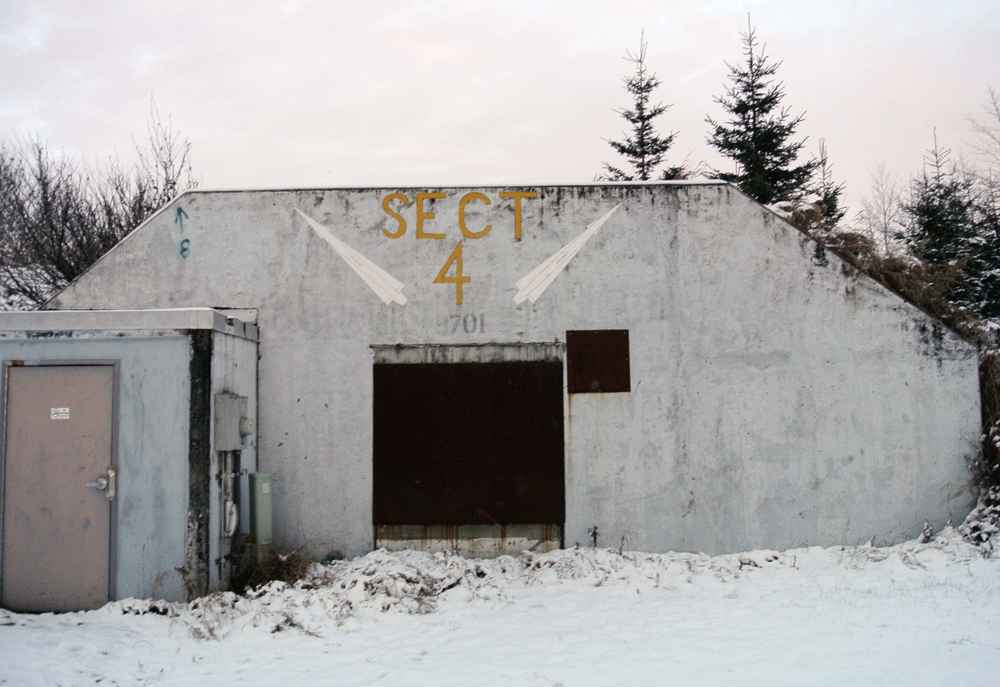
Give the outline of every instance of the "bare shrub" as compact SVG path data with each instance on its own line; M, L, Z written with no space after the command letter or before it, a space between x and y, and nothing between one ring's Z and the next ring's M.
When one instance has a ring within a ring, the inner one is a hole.
M996 535L1000 529L1000 487L994 487L981 495L977 505L958 529L965 540L978 547L985 557L991 556L995 550L997 541Z
M965 310L955 305L949 298L951 291L963 277L961 263L929 264L909 254L880 251L874 237L858 232L847 231L843 232L834 231L826 234L812 233L813 238L822 242L827 248L847 262L934 317L954 328L965 338L975 343L985 343L987 338L977 324L977 320Z
M230 587L238 594L271 582L278 581L291 585L306 577L314 561L303 552L305 548L299 548L282 554L277 547L271 545L264 550L259 562L255 562L253 554L249 554L235 565Z
M1000 350L993 348L982 352L980 359L980 370L981 410L984 431L981 440L981 449L973 469L975 481L983 492L993 491L995 504L1000 506Z

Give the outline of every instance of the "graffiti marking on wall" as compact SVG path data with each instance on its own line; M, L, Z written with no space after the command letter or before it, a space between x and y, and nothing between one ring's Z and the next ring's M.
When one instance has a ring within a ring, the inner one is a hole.
M176 210L174 223L179 225L180 229L180 233L184 233L184 220L188 218L187 213L180 206Z
M177 253L180 259L187 261L191 253L191 240L187 238L182 238L177 245ZM175 211L174 223L178 225L180 234L184 235L184 221L189 217L185 210L181 207L177 207Z

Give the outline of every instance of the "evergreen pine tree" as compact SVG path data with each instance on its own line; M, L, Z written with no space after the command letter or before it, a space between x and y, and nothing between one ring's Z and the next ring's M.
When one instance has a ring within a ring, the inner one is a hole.
M648 73L645 61L647 43L641 38L638 54L626 53L625 59L635 65L635 74L624 78L625 88L633 98L634 108L616 111L632 126L631 134L621 141L606 140L617 153L624 157L632 169L627 171L603 162L606 172L600 178L612 181L646 181L652 179L674 139L675 133L664 136L657 135L652 121L670 107L661 103L650 105L650 98L653 92L661 83L654 73ZM664 180L684 177L684 167L671 167L663 171L660 178Z
M921 176L912 182L910 197L904 208L911 221L904 237L912 253L924 261L933 264L945 264L968 257L970 244L977 234L973 221L974 208L971 179L949 164L950 150L938 148L935 135L935 147L928 152L927 167Z
M979 230L981 208L977 205L973 177L949 163L950 150L939 148L935 137L935 147L930 151L923 174L912 182L909 197L902 207L909 220L901 237L913 254L941 274L948 275L947 299L954 304L981 316L982 304L981 290L985 266L980 249L984 242Z
M819 143L819 156L815 170L816 180L814 192L818 197L817 205L823 218L823 228L832 230L846 213L846 209L841 207L840 198L844 188L844 183L836 184L833 179L832 165L829 161L825 141L820 138Z
M978 315L993 321L999 340L1000 336L1000 92L990 87L987 99L983 106L984 119L968 118L976 138L971 146L980 157L981 170L975 174L975 185L976 223L979 235L975 247L976 261L980 277L979 306Z
M748 17L748 32L743 35L745 67L728 65L733 86L727 87L725 95L715 99L732 118L724 124L706 116L712 132L707 142L737 164L737 173L716 173L717 177L735 184L751 197L764 204L793 199L805 193L818 162L812 160L797 166L793 166L805 141L795 142L789 140L802 120L803 114L793 118L779 106L785 94L781 83L775 83L773 78L781 63L769 64L762 48L758 51L756 36Z
M977 282L976 301L973 305L974 312L980 317L992 321L1000 335L1000 207L995 204L982 206L984 212L980 226L980 234L974 254Z

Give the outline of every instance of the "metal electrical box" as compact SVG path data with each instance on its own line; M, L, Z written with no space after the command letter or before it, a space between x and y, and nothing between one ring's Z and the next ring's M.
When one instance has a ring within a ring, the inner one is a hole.
M215 395L214 420L214 451L238 451L243 449L244 437L253 432L252 422L248 417L248 397L225 393Z

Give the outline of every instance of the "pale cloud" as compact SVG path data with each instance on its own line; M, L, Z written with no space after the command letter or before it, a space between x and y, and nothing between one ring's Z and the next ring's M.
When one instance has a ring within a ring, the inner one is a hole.
M722 116L713 98L722 93L728 72L724 61L739 62L748 10L772 60L784 62L779 71L792 113L807 113L800 132L813 153L820 137L826 139L837 177L848 182L848 200L855 205L868 188L868 171L881 163L902 179L917 171L935 127L943 144L958 149L966 137L965 113L977 112L988 85L1000 86L998 3L721 1L692 3L635 0L623 2L373 2L361 3L282 2L72 2L9 0L0 22L0 126L5 136L39 133L55 147L99 157L130 149L132 136L144 137L151 95L179 132L193 140L195 169L207 187L513 183L588 183L614 157L603 139L619 137L626 124L614 111L630 104L621 83L630 66L621 56L637 49L642 30L649 44L649 65L663 81L657 97L672 106L660 121L661 130L678 132L670 162L724 164L706 144L705 115Z

